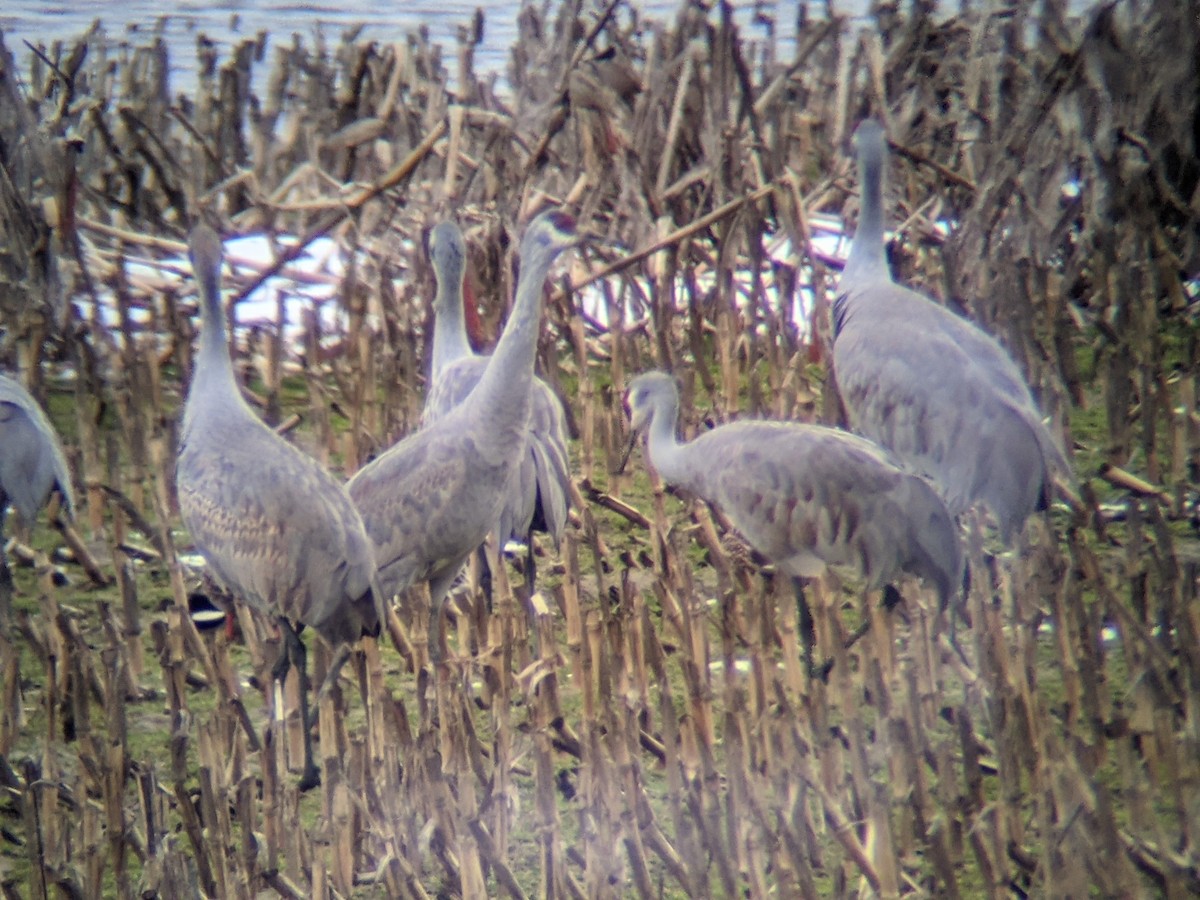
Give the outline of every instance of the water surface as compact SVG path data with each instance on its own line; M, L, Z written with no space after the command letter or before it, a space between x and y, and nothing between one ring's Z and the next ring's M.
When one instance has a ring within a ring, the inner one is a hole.
M432 41L449 52L457 46L458 28L471 24L477 7L485 16L483 41L476 51L476 72L503 75L509 52L516 38L516 18L522 4L519 0L411 0L403 3L381 3L370 0L347 0L337 3L305 3L280 0L251 0L237 3L194 0L172 3L158 3L139 0L117 3L106 0L87 0L49 5L28 0L6 0L0 8L0 25L8 48L24 61L29 52L22 41L41 46L75 39L99 19L110 39L144 43L160 26L168 43L173 70L172 90L186 90L195 74L195 42L200 33L226 47L266 30L269 42L290 42L297 33L311 46L318 31L329 44L339 42L343 32L362 24L362 38L383 42L402 41L424 27ZM750 35L765 36L764 26L754 23L757 10L773 15L784 47L795 49L797 0L762 0L735 3L735 21ZM647 18L669 23L682 5L682 0L650 0L633 4ZM864 6L867 0L856 0L848 6ZM600 3L590 0L589 8L600 8ZM617 15L629 16L626 7Z

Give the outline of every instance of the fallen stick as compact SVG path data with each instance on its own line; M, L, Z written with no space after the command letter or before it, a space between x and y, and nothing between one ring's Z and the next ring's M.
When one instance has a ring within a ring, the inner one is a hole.
M581 492L592 502L623 517L632 523L644 529L650 529L651 521L642 513L632 506L606 493L602 492L594 486L585 478L580 484Z
M152 526L132 501L122 491L105 484L99 484L101 491L124 513L130 524L146 538L160 557L166 557L166 551L157 528Z
M1171 504L1171 498L1168 493L1135 475L1109 463L1105 463L1100 466L1097 474L1099 478L1114 486L1128 491L1138 496L1153 497L1167 504Z
M101 586L107 586L112 582L102 569L99 563L88 549L82 538L71 523L57 516L52 521L55 528L59 532L78 563L84 570L94 585Z

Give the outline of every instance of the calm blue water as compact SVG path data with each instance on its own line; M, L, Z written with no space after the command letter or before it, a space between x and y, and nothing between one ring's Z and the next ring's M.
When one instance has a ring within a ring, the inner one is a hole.
M452 60L458 26L469 25L478 6L485 14L484 42L476 51L476 72L503 74L510 49L516 37L515 23L521 0L411 0L392 4L358 0L335 3L304 3L281 0L250 0L238 3L197 0L169 3L134 0L118 3L101 0L64 0L52 5L29 0L5 0L0 6L0 26L9 49L23 63L30 54L23 41L48 47L55 40L68 41L80 35L99 18L110 40L148 41L162 18L174 68L172 90L187 89L194 76L196 38L201 32L224 47L266 30L271 41L291 43L292 35L298 33L311 48L319 31L329 43L336 44L345 30L363 23L361 38L383 42L401 41L424 26L432 42L441 44ZM736 18L747 39L766 35L762 26L753 23L756 6L774 15L781 40L780 55L788 59L795 46L797 0L738 1ZM683 0L649 0L635 4L644 16L668 23L674 18ZM865 7L868 0L850 0L837 8ZM592 7L599 7L599 0L587 0Z

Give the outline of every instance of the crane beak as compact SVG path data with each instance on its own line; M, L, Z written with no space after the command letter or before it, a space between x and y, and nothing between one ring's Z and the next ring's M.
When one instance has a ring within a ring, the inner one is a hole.
M631 423L630 436L619 466L609 474L616 475L624 474L626 467L631 456L639 436L639 431L632 421L632 411L630 405L628 392L626 392L622 401L622 406L627 418L629 418Z
M639 431L632 430L626 448L619 465L611 474L616 475L624 474L626 467L634 449L639 435Z
M608 250L622 250L626 249L618 243L615 239L600 233L592 228L582 228L577 230L577 245L586 245L600 248Z

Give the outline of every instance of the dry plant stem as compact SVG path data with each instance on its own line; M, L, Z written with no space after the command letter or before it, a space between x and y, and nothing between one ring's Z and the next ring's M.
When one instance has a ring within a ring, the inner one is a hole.
M84 570L94 585L102 587L111 583L111 577L104 572L99 563L91 553L82 538L70 523L62 519L56 519L54 523L74 557Z
M630 522L644 529L650 529L651 522L645 515L629 504L607 493L600 491L585 480L580 486L582 495L586 496L586 499L626 519Z
M1098 477L1112 485L1121 489L1126 490L1138 496L1156 498L1167 504L1171 504L1171 498L1168 493L1146 481L1118 467L1106 463L1101 465L1097 473Z
M589 285L604 280L642 261L665 248L672 246L736 212L746 204L755 202L771 194L775 189L775 185L765 185L749 192L743 196L732 200L710 213L701 217L643 248L588 274L582 281L571 283L571 292L576 293Z
M131 499L116 488L106 484L100 484L100 488L108 499L117 505L130 524L140 532L152 545L160 557L165 555L165 549L162 544L158 530L150 524Z
M1149 0L1138 18L1099 5L1068 23L1059 4L984 4L942 23L921 4L882 14L867 37L811 8L798 46L783 43L769 9L748 30L690 8L655 28L615 4L576 20L573 8L523 10L504 99L476 72L469 29L454 60L421 34L395 44L323 37L320 46L202 45L195 88L175 112L167 43L70 42L8 67L22 76L0 82L0 134L17 135L0 176L0 223L15 270L0 259L6 346L64 434L80 502L76 525L116 586L94 591L83 568L60 567L85 593L48 586L49 570L16 568L14 627L0 637L0 777L15 814L6 888L70 894L427 896L435 892L549 896L897 894L1189 896L1197 891L1200 621L1189 473L1200 457L1195 340L1189 329L1193 177L1188 92L1195 80L1188 5ZM165 263L152 273L134 264L178 256L180 224L207 215L227 234L331 235L350 266L345 277L272 267L301 291L336 289L287 323L279 305L235 336L274 421L301 412L294 439L346 471L414 427L425 383L429 275L418 235L448 213L470 233L481 305L496 323L513 284L506 249L529 207L555 197L602 243L553 297L538 362L571 407L575 512L558 555L541 541L547 581L539 600L502 588L489 612L472 584L455 603L451 650L442 669L411 676L414 647L393 611L387 627L403 657L365 641L360 661L365 716L341 681L321 703L322 793L297 795L286 742L254 702L236 703L237 677L269 668L278 639L240 607L241 645L192 631L172 550L172 455L194 338L184 265ZM843 254L813 251L828 215L854 227L858 192L843 139L864 114L883 116L896 149L888 170L894 273L999 336L1031 383L1050 422L1073 420L1079 471L1114 466L1082 486L1092 516L1066 519L1056 506L1014 548L1002 554L969 524L972 589L954 646L920 593L891 615L831 580L808 593L818 653L835 661L826 683L802 666L800 613L789 585L741 548L714 511L684 506L633 470L617 481L598 473L620 459L624 384L652 364L669 367L685 386L685 434L734 416L840 419L826 356L830 278ZM61 321L37 278L52 268L74 309ZM1113 522L1090 500L1113 487L1130 501ZM76 163L58 151L72 130L85 136ZM74 411L54 386L73 367ZM302 362L306 397L288 391ZM155 549L134 550L139 529Z
M409 155L373 185L359 191L345 200L341 209L333 212L311 229L277 258L275 262L239 291L232 302L236 303L253 293L268 279L277 274L288 264L303 254L313 241L327 234L331 229L342 221L354 210L383 193L397 186L412 174L417 165L444 135L447 127L444 121L439 123Z

